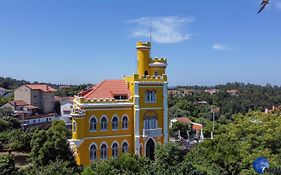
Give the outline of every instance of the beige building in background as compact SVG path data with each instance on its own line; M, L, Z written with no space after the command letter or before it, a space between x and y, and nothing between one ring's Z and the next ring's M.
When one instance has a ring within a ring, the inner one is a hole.
M28 85L23 85L15 90L14 95L14 100L21 100L27 103L28 104L38 107L40 109L41 113L45 114L54 112L55 100L54 95L55 89L47 85L43 84L26 84Z

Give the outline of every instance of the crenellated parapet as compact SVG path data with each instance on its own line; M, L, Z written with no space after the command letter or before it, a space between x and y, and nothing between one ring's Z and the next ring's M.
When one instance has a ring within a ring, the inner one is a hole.
M162 63L166 63L167 65L167 59L162 57L161 58L155 57L156 58L151 58L150 61L150 63L157 63L155 62Z
M129 82L136 81L152 82L166 82L167 80L167 75L165 74L157 76L153 75L149 75L143 76L145 75L140 76L137 74L133 74L133 76L124 77L125 80Z
M128 99L122 99L106 98L97 98L87 99L83 97L78 96L74 96L74 102L81 103L118 103L116 102L121 103L128 103L133 101L133 97L131 97Z

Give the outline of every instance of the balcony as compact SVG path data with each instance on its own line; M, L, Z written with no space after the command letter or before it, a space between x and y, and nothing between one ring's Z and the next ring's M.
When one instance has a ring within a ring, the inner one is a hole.
M70 115L74 118L81 118L85 116L85 110L77 109L75 109L75 111L74 109Z
M156 137L164 135L162 133L162 128L157 128L153 129L143 129L143 137Z

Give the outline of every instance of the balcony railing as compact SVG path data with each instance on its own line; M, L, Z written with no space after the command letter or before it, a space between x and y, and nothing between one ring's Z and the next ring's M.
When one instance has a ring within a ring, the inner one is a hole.
M77 109L75 109L75 111L74 109L70 115L74 118L80 118L85 116L85 110Z
M143 137L155 137L162 136L162 128L157 128L153 129L143 129Z

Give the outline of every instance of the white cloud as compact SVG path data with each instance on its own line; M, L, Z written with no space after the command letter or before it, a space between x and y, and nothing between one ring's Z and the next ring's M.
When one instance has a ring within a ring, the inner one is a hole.
M144 37L149 38L150 36L150 27L151 29L151 37L153 41L160 43L175 43L182 42L182 41L190 39L192 33L187 32L186 27L189 24L195 21L195 19L194 18L190 18L174 16L170 16L166 17L152 17L150 21L150 17L144 17L128 21L127 22L134 25L134 27L131 34L133 37L137 37L139 38Z
M229 44L215 43L217 44L213 44L212 46L214 50L218 50L222 51L227 50L231 50L232 49L230 44Z

